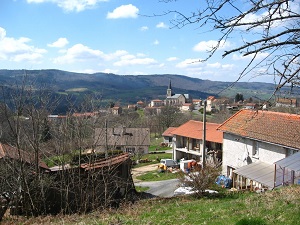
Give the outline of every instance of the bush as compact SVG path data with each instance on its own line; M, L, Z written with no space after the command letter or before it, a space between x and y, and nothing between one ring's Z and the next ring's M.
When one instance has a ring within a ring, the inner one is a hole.
M221 168L213 164L207 163L205 167L203 168L196 168L191 172L187 174L182 173L179 179L180 183L184 186L191 187L197 196L202 196L205 192L205 190L215 188L215 181L221 171Z

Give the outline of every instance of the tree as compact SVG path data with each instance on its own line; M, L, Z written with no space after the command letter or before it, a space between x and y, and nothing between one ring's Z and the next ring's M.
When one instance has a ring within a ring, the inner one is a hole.
M207 27L211 32L218 31L219 35L216 45L212 46L206 59L207 60L231 38L237 34L241 37L243 44L224 51L222 56L225 57L235 54L239 54L250 59L245 67L239 74L236 80L237 82L243 77L250 73L256 76L261 75L272 75L276 84L274 94L284 86L289 86L292 88L296 86L300 87L300 78L299 74L300 68L299 62L300 50L299 48L300 44L299 2L288 0L281 0L277 1L271 0L253 0L244 2L231 0L207 0L200 3L198 9L188 15L179 11L169 11L165 14L175 13L177 14L171 22L175 27L180 28L190 24L196 24L201 28ZM171 2L177 0L162 0L162 2ZM249 40L250 35L256 39Z
M244 99L243 94L237 93L235 97L235 102L244 101Z

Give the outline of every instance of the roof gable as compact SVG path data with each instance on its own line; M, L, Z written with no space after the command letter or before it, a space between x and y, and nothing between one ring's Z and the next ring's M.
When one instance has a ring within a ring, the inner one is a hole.
M203 122L199 121L191 120L175 129L172 133L172 134L180 136L188 137L201 140L203 139ZM212 123L206 123L206 140L209 141L219 143L223 143L223 132L217 130L220 124Z
M173 136L172 132L178 127L169 127L168 129L163 132L162 136L167 136L172 137Z
M238 112L231 117L222 124L218 129L223 131L229 133L235 134L240 136L272 143L298 149L300 149L300 115L258 110L249 110L245 109Z

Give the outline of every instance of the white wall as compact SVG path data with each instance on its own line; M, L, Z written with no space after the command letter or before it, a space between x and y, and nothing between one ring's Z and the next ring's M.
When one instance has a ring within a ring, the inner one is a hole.
M253 140L252 140L238 136L232 134L224 133L223 146L223 159L222 170L223 174L227 175L227 166L233 167L235 169L251 163L253 163L259 160L260 161L271 164L281 159L286 157L286 150L282 147L270 144L270 143L259 142L259 153L258 157L254 157L252 153L253 149Z

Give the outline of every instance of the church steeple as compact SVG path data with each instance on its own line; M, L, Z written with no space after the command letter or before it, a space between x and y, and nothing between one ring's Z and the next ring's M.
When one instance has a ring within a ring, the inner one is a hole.
M169 81L169 85L167 91L167 97L171 97L172 95L172 91L171 82L171 78Z

